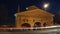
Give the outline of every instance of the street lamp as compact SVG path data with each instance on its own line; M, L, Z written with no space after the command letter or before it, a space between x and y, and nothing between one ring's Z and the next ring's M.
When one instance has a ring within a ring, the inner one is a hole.
M28 8L25 9L28 10Z
M45 10L49 7L49 3L45 3L44 2L43 7Z
M17 15L18 14L14 14L15 18Z

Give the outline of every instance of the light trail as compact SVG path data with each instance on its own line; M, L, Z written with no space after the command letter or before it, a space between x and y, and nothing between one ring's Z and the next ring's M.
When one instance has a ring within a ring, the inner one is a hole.
M47 29L52 28L60 28L60 25L56 26L50 26L44 27L40 27L28 28L0 28L1 29L40 29L49 28Z

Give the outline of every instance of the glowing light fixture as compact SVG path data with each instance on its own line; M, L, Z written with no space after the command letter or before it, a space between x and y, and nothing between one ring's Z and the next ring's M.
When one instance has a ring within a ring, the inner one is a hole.
M44 7L45 9L49 7L49 3L44 3L43 5L43 9Z
M14 16L17 16L17 14L14 14Z
M25 9L28 10L28 8Z

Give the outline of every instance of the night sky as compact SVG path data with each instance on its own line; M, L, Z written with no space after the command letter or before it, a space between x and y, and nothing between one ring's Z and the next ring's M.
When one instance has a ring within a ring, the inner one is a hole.
M15 19L14 15L17 11L18 13L18 4L20 4L20 10L21 12L27 10L25 8L29 6L35 5L36 6L39 8L44 10L43 5L44 2L47 3L51 4L50 5L46 11L50 12L51 13L55 14L55 22L59 22L60 21L59 18L60 15L58 13L60 10L60 0L0 0L0 25L15 25Z
M43 9L43 5L44 1L45 3L49 3L50 5L48 9L46 10L48 11L54 14L55 14L59 11L60 7L60 0L20 0L21 6L21 11L26 10L24 9L28 6L34 5L42 9Z
M15 19L14 15L17 11L18 5L18 1L16 0L0 0L0 25L15 25Z
M59 23L60 23L60 14L57 13L60 13L60 0L20 0L20 3L21 7L20 5L21 11L25 11L26 9L26 7L34 5L41 9L45 10L44 8L43 7L43 3L49 3L49 6L47 10L46 8L46 12L47 11L55 15L54 20L54 22Z

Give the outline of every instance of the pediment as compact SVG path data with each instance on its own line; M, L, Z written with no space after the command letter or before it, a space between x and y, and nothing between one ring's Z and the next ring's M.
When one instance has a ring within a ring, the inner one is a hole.
M18 15L27 16L43 16L41 17L48 16L54 16L54 14L52 14L44 10L40 9L35 6L27 7L30 8L26 11L21 12L17 13ZM31 8L32 8L32 9L31 10Z

